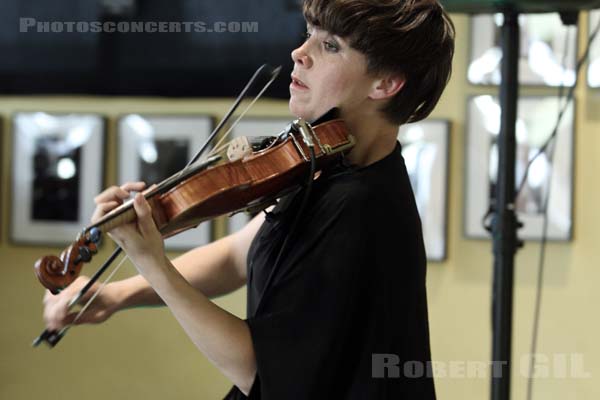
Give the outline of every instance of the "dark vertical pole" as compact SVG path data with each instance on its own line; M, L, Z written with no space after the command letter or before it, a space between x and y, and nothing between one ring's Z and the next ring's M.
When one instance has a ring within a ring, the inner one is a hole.
M518 89L519 29L518 20L518 12L508 9L504 14L504 21L501 34L503 54L502 65L502 82L500 87L501 117L501 128L498 142L499 160L496 193L496 215L493 225L494 272L493 279L493 359L491 396L492 400L504 400L510 398L511 345L512 321L514 257L518 243L516 232L517 224L515 213L515 167L516 137L515 133L517 109Z

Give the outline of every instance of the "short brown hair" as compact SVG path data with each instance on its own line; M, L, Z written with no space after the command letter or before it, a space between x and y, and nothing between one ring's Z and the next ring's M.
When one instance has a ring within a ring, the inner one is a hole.
M374 74L400 72L407 81L404 86L381 111L391 121L398 124L418 121L427 117L436 105L451 75L455 31L454 26L448 15L437 0L304 0L303 12L307 22L348 40L351 47L366 55L368 72Z

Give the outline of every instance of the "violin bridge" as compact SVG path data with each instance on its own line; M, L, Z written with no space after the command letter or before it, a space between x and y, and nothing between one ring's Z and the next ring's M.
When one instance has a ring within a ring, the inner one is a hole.
M227 151L227 156L230 162L233 162L242 159L248 155L252 154L253 150L251 144L246 136L244 136L235 138L229 143Z

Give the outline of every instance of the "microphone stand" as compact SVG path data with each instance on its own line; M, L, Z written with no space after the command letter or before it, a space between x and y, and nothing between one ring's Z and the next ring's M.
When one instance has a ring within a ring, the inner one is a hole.
M515 181L516 129L518 92L519 28L518 18L519 14L514 8L508 8L503 11L504 21L501 30L501 43L503 54L501 69L502 82L500 87L501 125L498 141L499 161L496 191L496 209L492 224L494 263L492 303L492 321L493 327L491 400L508 400L510 396L511 348L513 296L514 256L521 243L517 237L517 230L520 226L515 214Z

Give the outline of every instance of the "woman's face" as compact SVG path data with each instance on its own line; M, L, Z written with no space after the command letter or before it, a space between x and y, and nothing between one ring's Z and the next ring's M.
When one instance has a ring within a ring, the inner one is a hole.
M345 115L359 109L368 98L375 81L373 77L367 75L367 60L363 54L351 48L346 41L321 29L307 25L307 40L291 53L294 65L290 87L290 97L289 106L291 113L308 121L313 121L334 107L339 107Z

